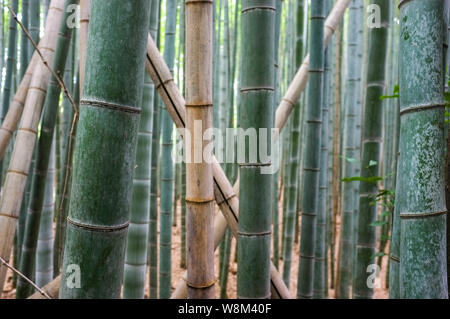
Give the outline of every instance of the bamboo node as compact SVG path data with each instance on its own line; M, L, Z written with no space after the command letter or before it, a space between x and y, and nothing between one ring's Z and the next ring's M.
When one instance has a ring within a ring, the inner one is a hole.
M205 203L209 203L214 201L214 197L210 198L204 198L206 199L199 198L195 198L191 197L191 198L186 197L185 200L188 203L200 203L198 204Z
M252 237L260 237L270 235L272 234L272 231L270 229L269 231L261 232L256 232L252 233L240 231L237 232L237 234L241 236Z
M191 288L198 289L204 289L209 288L213 286L214 286L217 281L217 280L215 277L214 279L210 281L205 283L206 284L195 284L188 281L187 279L183 278L183 280L185 280L187 286Z
M6 213L0 212L0 216L6 217L9 218L17 219L20 217L13 215L12 215L8 213Z
M242 10L241 13L246 13L246 12L258 9L265 10L276 11L276 8L272 6L250 6L252 7L248 7Z
M400 212L400 218L405 219L419 219L424 218L437 216L444 215L447 213L447 210L443 210L441 211L434 212L420 213L404 213Z
M76 227L93 231L104 232L109 232L120 231L129 227L129 221L123 224L119 225L111 226L107 226L95 225L87 224L75 221L67 217L67 222Z
M28 175L28 173L22 171L10 169L10 170L7 171L7 173L11 173L21 175L27 177Z
M37 131L27 128L19 128L18 131L22 131L31 133L35 135L37 135Z
M441 103L443 104L420 104L412 106L407 107L400 110L400 115L404 115L406 113L418 112L433 109L437 109L444 108L445 106L445 104Z
M205 103L207 104L199 103L200 104L192 103L186 103L185 106L186 108L191 107L197 107L202 108L213 107L213 103Z

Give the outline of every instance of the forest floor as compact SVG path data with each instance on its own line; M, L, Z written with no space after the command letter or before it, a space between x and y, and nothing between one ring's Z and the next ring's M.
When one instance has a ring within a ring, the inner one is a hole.
M172 292L186 271L180 267L181 249L181 207L178 203L176 215L177 219L176 227L173 227L172 238ZM237 264L234 259L236 244L234 237L232 240L230 263L228 278L227 295L229 299L235 299L237 295ZM291 296L296 297L297 280L299 247L299 243L294 243L290 288ZM384 299L388 298L388 290L385 285L387 272L387 257L384 257L382 262L380 287L375 289L374 299ZM7 276L7 280L1 298L4 299L11 299L15 298L15 290L12 284L12 271L8 269ZM215 253L215 269L217 274L219 267L219 248ZM146 287L145 298L148 298L149 277L147 273L146 280ZM329 289L329 298L335 298L335 294L334 289ZM216 286L216 296L220 297L220 287L218 283ZM279 269L281 270L283 266L283 260L280 260ZM339 215L337 221L337 228L339 231ZM335 251L337 259L338 246L336 247ZM279 220L281 220L281 206ZM331 275L327 276L331 281ZM220 213L217 209L216 214ZM338 238L339 234L335 237Z

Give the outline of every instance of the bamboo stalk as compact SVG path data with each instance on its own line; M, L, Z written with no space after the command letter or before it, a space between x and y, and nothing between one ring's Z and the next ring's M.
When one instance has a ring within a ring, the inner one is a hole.
M35 166L33 174L29 206L27 213L22 252L20 259L19 270L26 276L30 276L33 272L40 221L44 202L46 186L45 187L50 155L55 134L54 135L56 120L58 113L61 88L56 77L52 76L50 80L43 108L43 117L41 127L41 133L38 140ZM63 16L60 22L58 37L54 61L52 68L57 74L64 75L64 70L69 48L72 31L66 22L70 12L64 12ZM26 298L31 293L29 284L19 278L16 295L19 298ZM71 4L75 4L77 0L65 0L65 4L64 8Z
M60 284L61 276L59 275L53 280L42 288L43 291L53 299L57 299L60 286ZM34 294L27 298L30 299L47 299L44 295L39 292L35 292Z
M64 9L64 0L52 0L48 16L44 38L42 40L39 48L45 60L46 64L41 60L38 61L32 77L22 117L16 137L16 140L4 186L4 190L0 202L0 256L6 260L8 260L13 241L16 223L28 174L37 132L38 125L48 83L50 76L50 72L46 65L52 65L55 51L59 25ZM0 287L2 287L5 279L6 270L5 267L0 267Z
M89 26L85 79L75 146L73 179L62 271L62 285L59 294L61 298L119 298L122 284L126 235L129 223L129 212L131 201L132 180L140 110L138 106L142 97L143 70L145 43L145 35L148 31L150 1L144 0L125 2L120 0L92 1L91 20ZM73 289L71 278L74 264L78 265L82 282L80 289ZM123 55L128 55L129 59L122 59ZM112 16L115 23L109 23ZM135 22L130 25L127 21Z
M445 144L444 139L444 60L443 44L444 34L443 22L444 2L436 0L424 1L400 1L400 13L401 29L399 61L400 111L401 126L400 133L400 158L398 164L396 199L400 222L400 298L407 299L427 298L448 299L446 245L446 219L444 163Z
M191 155L186 164L186 199L187 213L186 217L187 237L187 274L188 298L199 299L210 299L215 297L214 255L213 238L214 203L214 196L212 168L208 158L202 158L211 154L204 155L204 149L210 141L202 139L204 132L212 126L213 117L212 84L212 17L213 1L195 0L186 0L186 129L191 133L191 139L187 151ZM200 152L201 158L196 158ZM195 125L201 125L200 129Z

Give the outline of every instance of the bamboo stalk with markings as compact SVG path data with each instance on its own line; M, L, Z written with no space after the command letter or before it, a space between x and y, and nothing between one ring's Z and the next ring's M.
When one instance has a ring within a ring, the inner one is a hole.
M62 284L59 294L61 298L119 298L122 283L126 237L129 221L129 212L131 201L131 190L139 117L139 105L142 98L142 91L145 43L145 36L148 30L150 2L146 0L136 0L132 2L125 2L120 0L92 1L87 52L86 67L75 148L73 178L62 271ZM78 265L82 278L82 287L74 290L69 277L74 270L72 265ZM126 54L129 58L123 59Z
M211 299L215 297L214 252L213 230L214 212L214 197L212 168L210 158L211 154L204 154L205 147L211 142L203 137L205 131L213 126L212 75L212 27L213 1L195 0L186 0L186 128L190 133L190 143L187 143L186 172L186 203L187 213L186 218L187 260L187 276L188 298L199 299Z

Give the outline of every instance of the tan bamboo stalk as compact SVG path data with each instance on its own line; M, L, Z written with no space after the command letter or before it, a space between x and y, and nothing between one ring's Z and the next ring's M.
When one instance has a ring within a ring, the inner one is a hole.
M32 76L20 124L17 132L16 139L4 185L4 191L0 200L0 256L8 262L13 242L16 224L22 200L25 186L31 161L43 104L45 97L47 87L51 74L50 70L46 65L52 65L53 61L60 22L64 8L64 0L52 0L48 13L46 25L45 34L41 41L39 49L45 60L45 64L40 58L38 61ZM6 274L6 267L0 265L0 287L3 287Z
M276 111L275 128L281 129L285 126L290 114L295 106L295 102L299 99L306 86L308 80L309 64L309 53L304 59L302 64L288 88L287 91L279 105ZM327 46L332 36L336 30L351 0L339 0L335 5L325 22L324 29L324 35L325 47Z
M79 63L80 67L79 70L79 74L80 96L82 96L82 91L84 82L85 68L86 56L86 52L88 36L88 29L89 25L90 15L91 0L79 0L80 8L80 19L79 42Z
M188 297L192 299L211 299L215 297L214 252L213 238L214 206L214 196L212 167L208 158L204 158L203 152L205 147L212 141L203 141L203 134L207 129L212 128L213 116L212 73L212 62L213 0L186 0L186 106L186 129L190 132L191 140L187 153L191 155L186 164L186 201L187 213L186 217L187 235L187 275ZM200 159L196 158L200 153ZM201 125L199 130L197 124Z
M58 298L59 290L60 285L61 275L59 275L49 283L43 287L41 289L53 299L57 299ZM35 292L35 293L31 295L28 299L47 299L44 295L39 292Z
M28 66L26 71L11 103L8 110L0 129L0 160L2 160L16 128L22 113L34 69L35 69L38 59L40 59L37 53L35 52L32 57L32 59Z

